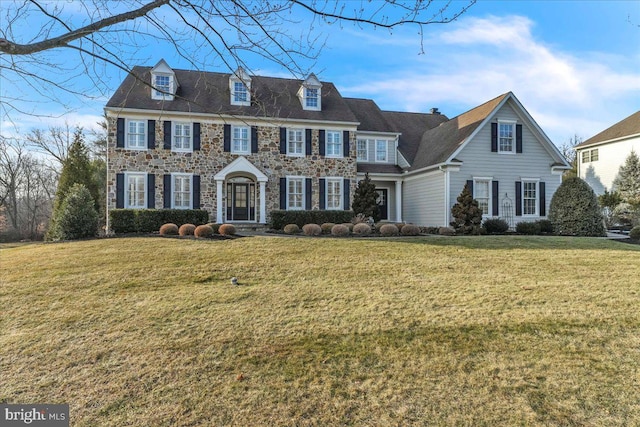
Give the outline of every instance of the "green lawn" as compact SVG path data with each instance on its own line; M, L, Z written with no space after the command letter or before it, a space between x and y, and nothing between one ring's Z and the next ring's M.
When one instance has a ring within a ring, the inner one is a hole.
M538 237L482 237L353 240L258 237L224 241L205 241L153 238L110 239L56 244L38 244L0 249L0 403L70 403L72 426L311 426L461 425L466 426L612 426L637 425L640 415L640 247L601 239ZM237 276L242 286L230 286L230 277Z

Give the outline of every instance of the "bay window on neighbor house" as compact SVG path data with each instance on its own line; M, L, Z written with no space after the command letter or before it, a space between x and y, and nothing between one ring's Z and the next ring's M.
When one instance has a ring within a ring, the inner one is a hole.
M515 123L511 122L498 122L498 152L503 153L511 153L515 152Z
M174 151L192 151L192 140L191 123L184 123L176 122L173 126L173 144L172 146Z
M327 197L326 206L326 210L338 210L342 209L342 186L343 182L342 178L326 178L326 199Z
M192 205L192 176L187 174L172 174L172 207L175 209L191 209Z
M239 126L232 126L232 153L241 154L249 154L250 152L249 138L250 134L249 127Z
M387 152L388 152L387 148L388 144L386 140L376 140L376 162L387 162Z
M129 120L127 128L126 148L135 149L147 149L146 133L146 129L147 125L146 121L142 120Z
M286 179L288 180L287 189L287 206L286 204L288 210L300 210L304 209L304 177L290 177Z
M483 216L486 216L490 214L489 208L491 205L491 181L487 179L478 179L474 180L473 191L474 195L474 199L477 200L479 208L481 211Z
M326 131L326 157L342 157L342 150L341 132L337 131Z
M146 196L147 192L146 189L147 177L146 173L125 173L125 208L130 209L142 209L146 207Z
M364 162L368 161L368 145L367 140L363 139L358 139L357 142L357 160L360 161L364 161Z
M523 179L522 185L523 215L538 215L538 198L537 191L538 181L524 181Z
M288 131L287 154L295 156L304 156L304 131L301 129L289 129Z

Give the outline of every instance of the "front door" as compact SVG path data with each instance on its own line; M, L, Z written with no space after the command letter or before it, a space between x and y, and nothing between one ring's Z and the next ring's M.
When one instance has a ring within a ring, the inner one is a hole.
M377 189L375 190L378 195L377 199L377 203L379 208L380 216L381 220L388 220L388 189Z
M235 184L232 186L233 190L232 200L233 212L233 219L238 221L249 220L249 184Z

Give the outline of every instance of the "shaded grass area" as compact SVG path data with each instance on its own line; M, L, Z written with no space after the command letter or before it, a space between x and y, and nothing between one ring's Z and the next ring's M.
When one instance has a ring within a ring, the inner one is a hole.
M597 239L486 236L481 238L437 238L370 240L249 238L230 241L198 241L132 238L17 247L0 251L1 280L0 285L0 401L11 403L70 403L73 426L270 425L634 425L640 417L640 313L640 250L635 246ZM231 276L237 276L242 286L230 286Z

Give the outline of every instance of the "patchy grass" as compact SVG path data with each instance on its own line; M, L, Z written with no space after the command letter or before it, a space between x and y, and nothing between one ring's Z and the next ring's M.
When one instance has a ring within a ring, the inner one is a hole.
M388 240L249 238L227 241L134 238L33 245L2 249L0 293L0 403L69 403L73 426L316 425L532 425L633 425L640 417L640 248L595 238L488 237L476 238L428 238ZM242 286L230 286L230 277L237 276Z

